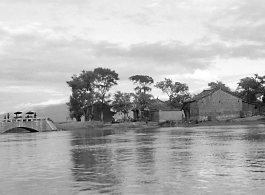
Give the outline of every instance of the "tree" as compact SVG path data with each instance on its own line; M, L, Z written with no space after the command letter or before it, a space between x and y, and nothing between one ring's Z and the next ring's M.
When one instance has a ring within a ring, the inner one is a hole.
M124 115L124 121L125 119L125 115L126 115L128 119L128 115L129 111L132 107L132 100L131 102L132 94L130 93L122 93L121 91L117 91L114 95L114 99L112 103L113 108L117 111L119 112L120 110Z
M130 77L129 76L129 80L133 81L133 83L137 85L134 89L136 92L136 93L140 93L142 92L146 94L146 93L151 91L150 85L154 83L154 81L152 77L145 75L135 75Z
M80 115L82 110L82 114L81 116L85 115L85 118L86 122L89 118L89 114L93 115L93 105L95 101L95 84L94 84L96 76L93 71L85 71L83 70L79 75L79 76L75 75L71 77L72 79L71 81L67 81L67 83L72 89L72 96L70 96L70 102L66 104L69 106L69 110L72 110L72 112L79 112L75 114L72 113L72 115ZM90 107L91 109L91 114L90 111Z
M168 103L171 108L181 108L184 100L189 97L190 97L190 94L188 92L189 88L188 87L185 83L175 82L174 82L170 79L165 78L165 80L164 81L156 82L158 83L154 86L162 90L162 92L168 95L169 99Z
M211 89L213 89L217 87L218 87L227 91L231 92L231 89L223 83L221 82L223 81L215 81L217 82L212 82L208 83L208 87L209 85Z
M151 94L146 94L142 92L141 93L135 94L132 95L133 99L134 99L133 101L135 108L140 109L138 110L143 110L149 106L151 102L151 100L153 97L153 95Z
M147 108L150 102L150 100L153 96L147 92L151 92L152 88L150 87L154 82L153 78L149 76L145 75L136 75L129 77L129 81L130 80L136 85L138 85L133 89L135 90L134 99L134 103L137 108L141 110Z
M99 68L94 69L95 78L94 82L96 91L96 95L98 99L101 103L101 121L103 121L103 105L106 101L106 99L110 97L110 94L107 94L107 93L110 89L112 86L117 85L117 80L119 80L118 74L113 70L111 70L107 68L103 68L99 67Z
M256 95L259 93L265 95L264 85L265 83L265 76L259 76L258 74L254 74L254 77L247 77L240 79L240 82L238 83L237 92L240 95L247 101L249 102L253 102L257 100Z
M83 114L83 108L82 110L83 102L83 101L79 93L77 92L79 91L73 91L72 95L70 97L70 101L67 103L66 103L69 107L69 114L70 118L74 119L75 117L76 121L81 121L81 118Z

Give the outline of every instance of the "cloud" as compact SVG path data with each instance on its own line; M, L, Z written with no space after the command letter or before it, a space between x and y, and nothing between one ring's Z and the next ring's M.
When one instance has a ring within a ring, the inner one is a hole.
M139 25L144 25L148 26L155 25L159 23L161 23L161 21L155 20L154 19L154 18L149 15L145 13L137 13L139 14L135 14L125 15L124 18L125 19L135 23Z
M233 90L236 90L238 86L238 82L232 82L225 84L228 86Z
M118 44L105 41L96 42L78 37L74 37L67 34L62 35L53 29L44 29L39 26L35 26L30 28L15 28L17 29L0 28L0 40L8 40L8 43L2 45L2 52L0 61L2 65L3 76L0 80L14 79L24 82L30 82L34 80L36 82L49 82L60 81L61 75L69 76L69 74L77 73L84 69L92 69L101 66L106 66L115 69L116 66L125 66L133 64L135 68L143 67L147 66L166 67L173 69L177 67L182 72L191 72L197 69L205 69L216 54L212 54L211 48L202 47L194 45L186 45L178 41L147 43L134 44L127 47L123 47ZM27 75L22 73L27 71Z
M55 105L65 103L67 100L67 98L63 98L61 99L50 99L46 101L38 103L22 103L16 106L15 105L15 109L22 111L26 111L34 109L46 107L51 105Z
M94 41L86 39L78 34L74 36L60 28L43 26L35 23L31 25L12 27L0 26L0 45L0 57L1 71L0 84L2 91L0 90L0 100L6 102L2 109L8 111L12 105L19 109L25 107L31 107L37 105L41 105L43 101L50 104L53 102L45 100L52 98L53 101L60 101L61 97L60 94L65 94L67 100L71 91L65 82L71 79L72 74L78 74L83 70L92 70L98 67L105 67L116 71L121 79L119 83L127 83L119 86L128 86L130 76L137 74L146 74L158 79L164 75L171 73L183 74L188 73L192 74L197 69L205 70L209 67L216 54L209 48L194 44L187 44L177 41L146 43L133 44L126 47L119 44L107 41ZM59 94L56 98L53 94Z
M19 94L20 93L34 93L32 92L38 93L43 92L52 94L56 92L54 89L44 88L43 87L41 88L36 87L32 86L23 86L23 88L20 86L5 86L0 89L0 92L10 92Z
M244 57L246 49L250 47L249 45L244 46L228 46L227 44L219 42L213 42L205 43L201 40L197 40L190 44L186 44L180 41L170 40L166 41L148 42L144 42L136 44L132 44L126 47L119 44L107 41L93 41L78 35L70 35L66 29L65 33L62 28L57 26L48 28L38 24L13 28L0 27L0 42L5 42L1 46L0 59L2 75L0 79L0 85L26 86L30 85L37 86L41 86L50 85L50 87L62 88L66 91L68 87L66 81L71 79L72 74L78 74L83 70L92 70L98 67L106 67L114 70L120 75L121 81L127 81L131 75L144 73L156 78L163 78L163 75L174 74L185 74L191 78L198 79L204 74L203 78L208 80L217 78L210 78L204 71L211 67L217 58L237 58ZM259 46L255 46L257 52L250 55L254 59L258 57L262 58L262 52L258 52Z
M193 66L199 68L205 68L205 62L213 57L213 55L209 55L208 49L202 47L200 48L193 47L193 45L185 45L180 42L172 41L168 43L159 42L153 43L144 43L134 44L127 48L123 48L118 45L114 44L110 44L106 42L102 42L94 46L95 52L98 57L119 57L126 58L130 60L134 59L142 61L148 61L153 63L157 65L161 64L161 66L168 65L172 65L179 64L185 69L193 69Z
M265 50L265 37L264 33L265 27L265 12L264 14L265 5L263 1L259 0L253 2L246 0L232 0L234 1L227 2L221 6L212 14L211 19L204 25L208 28L209 32L215 34L217 38L216 42L221 42L226 46L228 50L227 54L229 57L236 58L263 59Z
M120 76L122 80L129 83L128 77L137 74L147 74L151 76L155 76L167 71L175 71L177 68L179 72L192 72L195 68L205 68L205 64L201 63L202 59L198 57L191 59L195 52L186 54L184 52L189 50L187 46L178 42L172 43L145 43L132 45L128 47L123 47L118 44L105 41L98 42L86 39L77 35L73 36L67 32L61 33L61 29L55 28L50 28L37 24L18 26L14 28L0 26L0 58L1 70L0 85L2 90L0 90L0 101L6 103L0 109L9 111L12 106L19 110L25 107L31 107L37 105L41 105L48 99L53 98L54 101L60 100L61 96L56 97L52 94L65 94L67 100L71 91L65 82L71 79L72 74L78 74L83 70L92 70L98 67L106 67L115 70ZM47 103L51 104L53 102L49 101Z
M192 74L185 74L185 77L188 78L189 78L201 81L207 82L211 82L216 81L218 80L218 76L213 74L208 71L201 70L197 70Z

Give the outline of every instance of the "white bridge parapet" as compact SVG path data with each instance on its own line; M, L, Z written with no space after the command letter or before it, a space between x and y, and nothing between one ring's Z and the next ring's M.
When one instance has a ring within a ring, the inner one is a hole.
M48 118L46 117L44 118L24 118L10 119L5 119L0 122L15 122L24 121L22 122L29 121L37 121L44 120L48 120Z
M30 131L53 131L57 130L57 128L54 124L49 118L45 117L46 118L25 118L9 119L5 119L0 122L0 134L15 128L22 128L26 129Z

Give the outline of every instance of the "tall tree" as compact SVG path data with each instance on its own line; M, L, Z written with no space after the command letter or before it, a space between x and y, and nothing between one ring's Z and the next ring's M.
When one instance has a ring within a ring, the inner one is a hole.
M162 92L168 95L169 99L168 103L171 108L181 108L184 100L189 97L190 97L190 94L188 92L189 88L188 88L187 84L178 82L174 82L170 79L167 78L166 77L164 81L156 82L158 83L154 86L162 90Z
M135 75L130 77L129 76L129 80L131 80L134 84L138 85L133 89L137 92L135 93L142 93L142 92L146 94L146 93L151 91L152 90L150 86L150 85L154 83L154 81L152 77L145 75Z
M132 94L130 93L122 93L121 91L117 91L113 96L114 101L113 99L112 105L115 110L119 112L120 110L124 115L124 119L125 121L125 117L126 115L128 119L128 114L130 110L132 107L132 103L131 98L132 100Z
M110 96L110 94L107 94L111 87L115 85L117 85L117 81L119 80L118 74L113 70L106 68L99 67L99 68L94 69L95 79L94 83L95 85L96 93L97 97L101 103L101 121L103 121L103 105Z
M217 87L218 87L227 91L230 91L231 93L231 89L221 81L215 81L217 82L212 82L208 83L208 86L212 89L213 89Z
M247 77L240 79L240 82L238 83L237 92L240 95L247 101L249 102L253 102L257 100L256 95L259 93L265 95L265 86L264 88L265 80L265 76L259 76L258 74L254 74L254 77Z
M130 80L136 85L138 85L134 88L135 92L134 99L134 103L138 109L142 110L148 107L150 100L153 96L150 94L148 94L149 91L150 93L152 89L151 86L154 82L153 78L149 76L145 75L136 75L129 77L129 81Z
M71 81L67 81L67 83L72 89L72 95L70 98L70 102L67 104L71 110L77 110L77 108L82 110L85 117L85 121L89 119L89 114L93 115L93 106L95 99L95 84L94 84L96 76L93 71L84 71L84 70L77 76L78 75L71 76L72 80ZM75 99L77 100L75 101L71 101L71 97ZM91 108L91 112L90 114L89 108ZM78 99L76 99L77 97L78 95ZM73 107L77 107L76 109ZM78 104L76 103L79 102ZM79 113L80 115L80 110Z

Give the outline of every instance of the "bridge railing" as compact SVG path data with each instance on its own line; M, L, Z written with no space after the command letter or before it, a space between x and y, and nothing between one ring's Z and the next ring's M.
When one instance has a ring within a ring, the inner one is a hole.
M1 121L2 123L11 122L31 122L35 121L35 122L43 120L49 120L49 118L45 117L41 118L24 118L10 119L5 119Z

